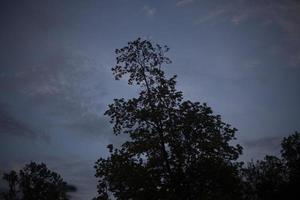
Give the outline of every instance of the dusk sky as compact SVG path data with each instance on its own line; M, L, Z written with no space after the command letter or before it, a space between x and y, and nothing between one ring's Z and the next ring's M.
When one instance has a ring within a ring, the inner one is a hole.
M47 0L1 0L0 5L0 167L0 173L13 169L17 170L31 161L44 162L51 169L61 174L66 181L78 187L73 199L90 199L96 196L96 182L93 166L97 159L108 155L107 143L120 143L120 137L114 136L108 119L102 115L114 98L132 97L137 94L136 88L127 85L126 80L115 81L110 70L115 64L115 49L120 48L139 37L170 47L169 56L173 63L164 68L168 76L178 74L177 88L183 92L185 99L208 103L216 114L220 114L224 121L237 128L237 142L245 148L241 160L261 159L266 154L279 155L281 138L300 130L300 2L296 0L163 0Z

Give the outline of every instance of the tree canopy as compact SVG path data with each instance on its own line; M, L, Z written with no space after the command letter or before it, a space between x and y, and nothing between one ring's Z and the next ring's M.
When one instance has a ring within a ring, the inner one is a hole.
M176 89L176 76L166 77L163 67L172 62L166 55L169 49L167 46L161 46L150 41L139 38L137 40L130 42L125 47L116 50L116 66L112 70L116 80L126 77L129 85L135 85L139 87L139 94L136 98L126 99L122 98L114 100L105 113L112 121L114 134L127 134L130 139L122 144L120 148L110 149L110 156L106 158L100 158L96 163L96 176L99 180L98 187L98 199L108 199L112 197L119 199L239 199L239 187L240 179L238 175L240 164L236 161L242 151L242 147L231 143L235 138L236 129L221 120L221 116L213 114L212 110L207 104L185 100L182 92Z
M1 195L4 200L68 200L69 198L66 192L72 191L76 191L75 187L66 183L59 174L48 169L44 163L38 164L34 162L31 162L18 172L12 170L11 172L4 174L3 179L8 182L9 190Z
M300 181L300 176L299 178L300 170L300 135L297 131L295 133L283 139L281 145L282 148L281 153L281 158L273 156L266 156L264 160L253 162L248 163L248 165L242 169L242 176L244 179L244 191L243 191L245 199L254 200L265 200L298 199L300 195L299 189Z

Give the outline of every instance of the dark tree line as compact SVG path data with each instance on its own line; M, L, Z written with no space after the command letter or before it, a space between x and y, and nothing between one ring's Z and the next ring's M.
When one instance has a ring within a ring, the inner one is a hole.
M139 38L124 47L116 50L117 65L112 70L116 80L126 77L129 85L139 88L138 96L130 99L115 99L104 114L110 117L115 135L126 134L129 139L120 146L115 148L112 143L107 146L110 154L107 158L100 158L95 164L98 195L94 200L116 199L121 200L259 200L299 199L300 181L300 133L296 132L282 140L281 157L267 156L262 160L246 163L237 160L242 153L242 146L233 144L237 129L222 121L221 116L215 115L207 104L184 99L182 92L176 89L176 76L167 77L163 69L165 65L170 64L171 60L165 55L170 49L166 46L161 46ZM69 199L67 192L76 189L64 182L60 175L47 169L45 164L30 163L18 172L12 171L2 177L8 184L8 190L0 196L5 200L65 200Z
M31 162L17 172L13 170L11 172L3 174L3 178L8 184L8 191L1 194L1 198L4 200L66 200L71 199L67 193L76 191L75 187L66 183L59 174L48 169L46 165L42 163L38 164Z
M246 167L242 169L242 177L244 181L244 193L245 199L259 199L257 200L264 199L268 200L275 199L298 199L300 196L299 188L300 184L300 133L296 132L295 133L283 139L281 146L282 147L281 154L281 159L274 156L266 156L263 160L249 163Z

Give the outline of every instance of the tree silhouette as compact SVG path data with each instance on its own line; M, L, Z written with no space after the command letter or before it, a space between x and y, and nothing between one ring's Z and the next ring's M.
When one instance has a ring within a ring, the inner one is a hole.
M96 176L99 180L97 188L99 195L95 199L146 199L240 199L240 180L238 175L240 164L236 160L242 151L242 146L229 143L235 138L236 129L223 122L219 115L214 115L210 107L203 103L184 100L182 92L176 89L176 76L167 79L162 68L164 64L170 64L171 60L164 55L170 50L167 46L161 46L139 38L123 48L116 50L117 65L112 70L116 80L126 76L129 85L139 86L139 93L138 97L126 100L123 98L114 100L105 113L112 119L114 134L127 134L130 138L118 148L113 149L113 145L109 145L110 156L106 158L100 158L96 163Z
M281 159L274 156L266 156L263 161L250 162L247 167L243 169L243 174L246 182L244 190L245 199L254 200L267 200L282 199L284 193L284 189L286 185L287 179L286 169L284 164Z
M300 181L300 133L296 132L295 133L283 139L282 144L282 149L281 153L284 160L286 164L289 169L289 175L291 180L294 181Z
M49 170L44 163L38 164L32 162L24 166L24 168L20 170L18 175L14 170L7 174L4 174L3 179L7 181L9 186L9 191L2 194L3 199L8 200L65 200L69 199L67 192L70 191L76 191L76 187L67 184L58 174Z
M5 200L9 199L10 200L16 200L17 198L17 192L18 176L17 174L13 169L10 173L6 174L3 175L3 179L8 182L9 190L8 192L4 193L1 195Z
M300 186L300 134L299 132L295 132L295 133L283 139L281 146L282 146L281 154L283 158L283 162L285 163L287 170L288 182L285 191L287 195L288 199L298 199L300 195L299 184Z
M298 199L300 194L299 190L300 180L300 135L297 131L295 133L283 139L281 145L282 148L281 153L281 159L274 156L266 156L264 160L260 161L248 163L248 166L242 170L244 181L244 192L245 199L254 200Z

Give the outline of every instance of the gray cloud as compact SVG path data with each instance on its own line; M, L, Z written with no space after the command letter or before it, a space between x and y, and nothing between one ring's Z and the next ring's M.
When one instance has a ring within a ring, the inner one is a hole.
M156 13L157 12L156 8L148 6L149 5L145 5L144 7L143 5L142 11L144 14L145 15L148 17L153 17Z
M63 177L67 182L72 184L76 186L78 190L77 191L77 192L71 194L72 198L77 200L86 199L90 199L96 196L96 189L97 181L95 177L94 176L95 172L93 167L94 165L95 160L87 160L83 158L69 157L71 158L59 157L49 157L49 158L46 163L49 163L49 167L54 170L60 173L63 173Z
M176 2L176 6L180 7L186 5L190 4L194 2L194 0L180 0Z
M26 124L27 123L22 122L11 116L9 114L2 110L0 110L0 132L1 138L3 138L10 135L13 136L19 136L24 137L30 139L40 139L44 141L49 142L50 140L50 136L46 133L44 133L40 130L32 130L34 129Z
M283 137L262 137L257 139L245 141L242 143L244 144L246 148L263 148L272 149L277 151L280 146L281 140L282 142Z
M89 135L90 136L100 136L104 134L111 134L111 127L108 122L108 119L105 118L101 116L93 114L89 114L77 118L72 121L64 122L66 123L61 125L67 128L71 131L73 131L77 132L83 136Z
M18 109L27 110L27 113L19 114L20 120L26 121L28 127L34 126L51 132L53 128L66 125L66 127L71 127L67 124L77 123L81 120L86 122L93 120L91 116L95 116L94 123L99 117L94 113L101 114L103 109L101 97L105 96L105 90L102 89L102 83L94 80L101 76L101 71L97 72L93 67L84 67L88 64L78 63L73 59L71 64L68 62L68 58L53 57L54 63L47 59L40 67L29 67L25 70L22 68L15 68L17 74L5 78L0 81L3 90L7 91L8 95L0 97L0 101L8 105L6 109L11 113L19 112ZM24 133L32 135L39 135L32 132L29 128L19 124L11 122L9 126L13 126L24 129ZM85 127L89 129L85 130L81 129L72 132L78 132L83 131L86 133L90 132L92 128ZM98 126L99 130L98 134L101 134L101 127ZM8 124L7 119L4 123L3 119L3 124ZM74 130L78 128L78 126L74 126ZM93 134L96 134L94 129ZM95 79L92 78L94 75Z
M278 41L269 45L270 52L275 56L285 57L286 61L290 66L299 68L300 60L300 48L299 50L300 41L299 37L300 32L300 28L298 25L300 22L300 17L298 13L300 12L300 3L294 0L282 1L244 1L237 0L224 3L225 4L216 4L207 12L198 17L195 23L199 25L204 23L211 24L229 23L236 26L242 26L251 23L256 27L254 28L260 30L265 30L267 29L272 30L278 34L284 34L284 40ZM276 31L276 29L281 31Z
M212 22L217 19L222 18L237 25L244 23L250 20L257 20L258 24L267 26L273 24L277 25L285 31L289 33L293 34L292 39L299 39L296 36L300 29L296 26L299 22L300 18L298 14L300 9L300 3L296 1L292 0L284 1L258 1L260 0L252 1L243 1L237 0L233 1L227 2L223 4L216 4L212 6L204 16L199 17L197 23Z
M268 136L266 137L262 137L255 139L251 139L243 140L241 141L241 145L245 148L246 152L242 155L241 159L244 161L249 161L253 159L255 160L258 159L262 159L267 155L271 155L280 156L281 144L281 142L284 136L280 137L281 136Z

